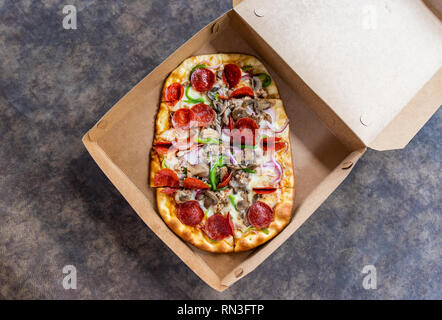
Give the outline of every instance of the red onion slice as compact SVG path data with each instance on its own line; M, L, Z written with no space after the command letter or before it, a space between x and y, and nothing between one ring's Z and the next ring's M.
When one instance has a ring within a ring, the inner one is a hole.
M196 193L195 194L195 200L197 200L198 195L205 190L201 189L197 189Z
M252 80L252 76L249 74L245 74L241 76L240 81L247 79Z
M277 184L275 183L279 183L281 179L283 174L283 170L281 165L277 160L273 159L271 161L267 162L262 165L264 167L270 167L274 168L275 174L276 172L276 177L274 181L272 183Z
M228 153L231 163L236 166L237 164L238 166L238 163L230 151L229 149L228 152Z
M274 108L273 107L269 108L265 110L262 111L266 113L269 114L272 119L272 123L276 121L275 112Z
M209 69L217 69L222 65L220 64L212 66L207 65L206 68Z

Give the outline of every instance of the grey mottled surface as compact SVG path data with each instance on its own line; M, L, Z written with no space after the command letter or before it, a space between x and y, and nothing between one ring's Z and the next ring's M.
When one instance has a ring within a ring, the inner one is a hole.
M78 31L63 30L61 26L63 1L0 0L0 298L115 298L176 299L237 298L256 299L351 298L356 299L379 298L442 298L441 187L441 110L437 112L405 150L386 152L368 151L349 177L306 223L278 250L252 273L221 294L207 286L172 253L144 224L97 167L82 145L80 138L118 99L188 38L209 22L230 8L231 0L139 1L65 1L78 7ZM363 290L361 270L366 263L377 266L378 289L370 291ZM62 267L68 264L76 265L78 272L78 289L67 291L62 288Z

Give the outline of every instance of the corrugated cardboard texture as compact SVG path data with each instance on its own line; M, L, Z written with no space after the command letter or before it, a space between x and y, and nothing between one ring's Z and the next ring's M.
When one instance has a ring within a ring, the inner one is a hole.
M251 26L305 82L358 136L368 146L418 93L436 73L442 65L442 24L436 17L421 1L411 0L392 1L378 0L350 0L304 1L280 0L276 1L256 0L244 0L234 8ZM413 125L407 135L415 133ZM410 118L406 120L413 124L414 119Z
M268 68L278 86L286 107L291 124L291 138L296 180L296 199L293 219L287 228L269 243L252 251L239 254L214 254L200 251L180 240L165 224L157 213L153 192L147 183L149 157L154 131L154 116L158 107L161 87L166 76L185 58L192 55L221 52L239 52L257 55L265 64L269 60L280 59L271 51L267 51L252 40L256 38L249 33L248 42L241 35L247 36L247 28L240 30L233 26L242 25L236 14L232 11L202 30L173 54L117 103L82 139L91 154L105 173L144 221L189 267L211 286L219 291L224 289L254 269L298 228L345 178L349 174L351 169L342 169L342 162L351 161L354 165L365 149L347 149L346 144L336 137L289 85L278 76L284 65L280 65L279 69Z

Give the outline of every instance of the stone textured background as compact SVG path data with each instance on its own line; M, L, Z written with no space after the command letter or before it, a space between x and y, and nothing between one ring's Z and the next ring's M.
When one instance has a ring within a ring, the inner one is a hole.
M221 294L207 286L174 255L144 224L94 163L81 143L81 136L116 102L134 85L197 31L231 7L231 0L129 1L0 0L0 297L9 299L28 298L57 299L116 298L169 299L185 298L196 299L219 298L269 299L342 298L362 299L395 298L442 298L441 185L442 172L441 123L442 111L438 111L422 130L404 150L385 152L368 151L349 177L304 225L279 249L252 273ZM62 6L73 3L78 9L78 30L63 30L62 25ZM367 264L375 264L378 275L378 290L363 290L361 269ZM78 289L66 291L61 285L63 265L74 264L78 272Z

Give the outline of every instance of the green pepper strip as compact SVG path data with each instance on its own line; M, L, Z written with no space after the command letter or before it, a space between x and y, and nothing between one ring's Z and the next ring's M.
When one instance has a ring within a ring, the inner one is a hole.
M195 140L196 143L207 144L213 144L220 145L222 143L221 140L213 138L202 138L196 137Z
M246 233L250 231L256 229L252 226L249 227L243 232Z
M246 65L240 68L245 71L248 70L253 69L253 66L251 65Z
M240 170L250 173L255 173L255 171L251 169L247 168L244 168Z
M188 100L183 100L183 102L188 103L194 103L192 104L200 103L204 103L204 99L202 98L195 99L191 97L190 98L188 91L189 93L190 86L187 86L185 90L185 96L186 96Z
M236 211L238 211L237 208L235 201L235 197L233 195L229 195L229 198L232 205Z
M259 77L262 82L262 87L266 87L270 85L272 81L270 76L268 74L264 73L260 73L255 76Z
M161 163L163 169L164 168L168 168L167 164L166 163L165 159L163 159Z
M266 234L267 234L268 236L269 232L267 228L262 228L261 231L262 231Z
M241 145L240 147L242 150L247 149L256 149L256 146L250 145Z
M191 69L190 76L191 78L192 73L196 70L200 68L206 68L206 65L205 64L201 64L199 65L198 65Z
M217 174L216 170L219 166L220 167L224 166L223 156L220 156L216 163L213 166L210 170L209 173L209 181L212 188L212 190L217 190L216 187L218 184Z

